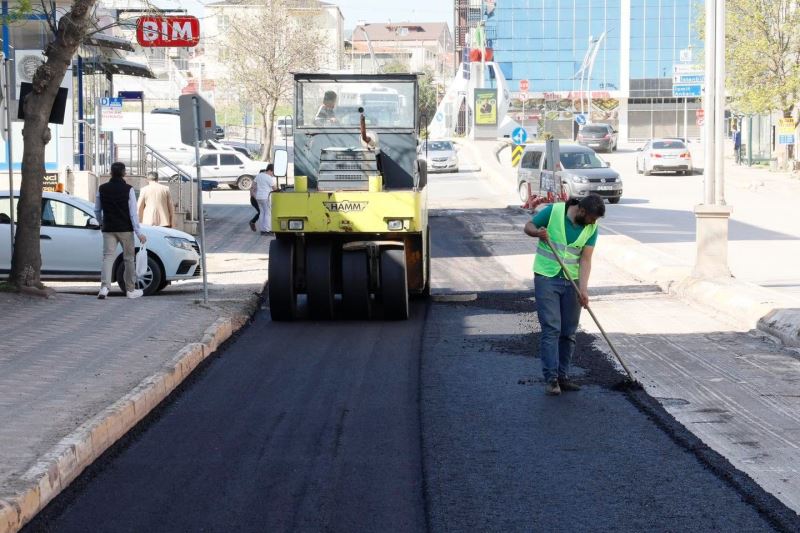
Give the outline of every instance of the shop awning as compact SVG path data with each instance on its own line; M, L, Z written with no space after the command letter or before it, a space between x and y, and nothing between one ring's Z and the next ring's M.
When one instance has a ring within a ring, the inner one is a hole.
M155 79L156 76L147 65L142 64L115 58L97 57L95 58L88 58L83 60L84 74L91 74L101 72L116 75L124 75Z
M90 46L96 46L111 49L134 52L135 49L132 43L126 39L110 35L99 33L95 33L85 38L84 44Z

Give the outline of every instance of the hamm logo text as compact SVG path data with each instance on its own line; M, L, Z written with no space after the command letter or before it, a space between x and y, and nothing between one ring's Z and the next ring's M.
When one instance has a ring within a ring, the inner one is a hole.
M366 207L369 202L363 201L348 201L345 200L337 202L323 202L326 209L331 212L338 212L342 213L355 212L362 212Z

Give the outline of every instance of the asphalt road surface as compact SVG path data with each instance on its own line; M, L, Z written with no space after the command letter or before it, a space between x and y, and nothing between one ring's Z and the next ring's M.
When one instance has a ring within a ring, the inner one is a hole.
M583 334L579 340L576 375L585 390L555 398L544 396L536 355L538 328L532 294L503 281L502 267L491 268L494 255L531 245L523 236L501 237L526 217L517 210L433 212L434 269L441 265L435 284L444 291L469 285L475 295L464 302L441 297L415 303L407 322L315 322L273 323L263 310L248 328L210 360L129 436L115 446L26 527L25 531L103 532L448 531L767 531L794 529L794 515L671 422L667 414L643 395L614 390L621 377ZM485 269L483 277L475 274L475 260Z

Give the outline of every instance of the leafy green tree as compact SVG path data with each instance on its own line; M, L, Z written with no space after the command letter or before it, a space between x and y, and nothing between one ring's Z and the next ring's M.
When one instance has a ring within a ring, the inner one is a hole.
M734 108L745 113L762 113L780 109L786 117L791 116L800 98L800 0L738 0L727 3L726 32L726 60L727 88Z
M427 117L427 122L426 127L434 118L438 104L437 90L432 71L427 70L419 77L419 101L418 106L420 117Z

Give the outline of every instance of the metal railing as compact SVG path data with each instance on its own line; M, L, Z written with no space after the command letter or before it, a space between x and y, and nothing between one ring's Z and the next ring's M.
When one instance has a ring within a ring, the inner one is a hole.
M116 160L125 163L128 175L137 176L145 176L147 171L145 164L146 158L146 154L145 133L139 128L123 128L123 132L121 142L115 142Z

